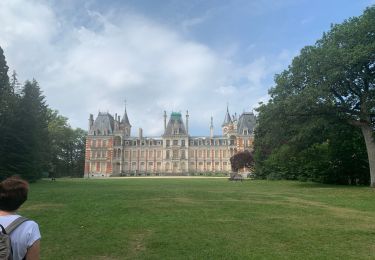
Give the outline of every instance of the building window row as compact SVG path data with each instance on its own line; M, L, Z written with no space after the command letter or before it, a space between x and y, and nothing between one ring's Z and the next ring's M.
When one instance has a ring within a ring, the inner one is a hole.
M190 140L190 146L219 146L226 145L228 144L227 139L193 139L195 140Z
M109 140L103 139L104 140L100 139L92 139L94 140L89 140L89 145L91 148L102 147L107 147L108 141Z
M107 158L108 154L108 151L104 150L100 151L88 151L89 155L89 158Z

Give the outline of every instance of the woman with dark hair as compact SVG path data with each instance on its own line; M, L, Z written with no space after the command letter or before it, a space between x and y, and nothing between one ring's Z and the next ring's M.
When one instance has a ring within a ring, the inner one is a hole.
M21 217L16 211L27 199L29 184L23 179L16 177L10 177L0 183L0 224L5 228L13 222ZM26 220L10 233L11 244L12 248L13 259L18 260L18 259L35 260L39 259L40 251L40 239L41 237L38 225L37 223L31 220Z

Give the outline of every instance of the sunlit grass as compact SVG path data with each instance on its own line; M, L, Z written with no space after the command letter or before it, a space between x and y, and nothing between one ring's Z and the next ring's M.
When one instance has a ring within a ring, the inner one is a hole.
M137 179L124 179L89 180L83 179L72 180L42 181L32 185L29 200L21 209L20 213L37 221L40 225L42 236L42 259L247 259L274 258L293 259L373 259L375 252L375 190L364 187L329 186L309 183L269 181L256 181L230 182L225 179Z

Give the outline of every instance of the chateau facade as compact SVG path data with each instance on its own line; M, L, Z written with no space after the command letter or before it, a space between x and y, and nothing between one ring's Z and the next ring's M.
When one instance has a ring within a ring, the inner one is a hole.
M131 126L126 109L121 119L117 114L113 117L110 113L99 113L94 121L92 113L89 118L89 129L86 141L85 168L85 177L97 177L147 175L178 175L197 174L205 172L220 173L227 173L231 172L230 157L240 151L253 149L253 135L256 119L252 112L244 112L237 119L237 115L231 116L227 107L227 109L222 126L222 135L214 137L213 122L211 117L210 136L190 136L189 131L189 115L187 110L184 123L181 113L172 112L167 123L167 115L164 110L164 134L159 137L144 137L142 129L138 130L138 136L131 136Z

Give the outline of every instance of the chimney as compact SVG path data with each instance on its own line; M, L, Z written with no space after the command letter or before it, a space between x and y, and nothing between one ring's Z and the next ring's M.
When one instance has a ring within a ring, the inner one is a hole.
M188 109L186 112L186 132L188 136L189 134L189 118Z
M214 134L213 119L212 115L211 117L210 132L210 138L213 138Z
M143 132L142 128L139 128L139 139L141 140L143 137Z
M115 113L115 118L114 118L116 122L117 118L117 113Z
M89 131L93 125L94 119L93 121L93 116L94 115L90 114L89 119Z
M167 116L166 111L164 111L164 132L166 129L166 124Z

